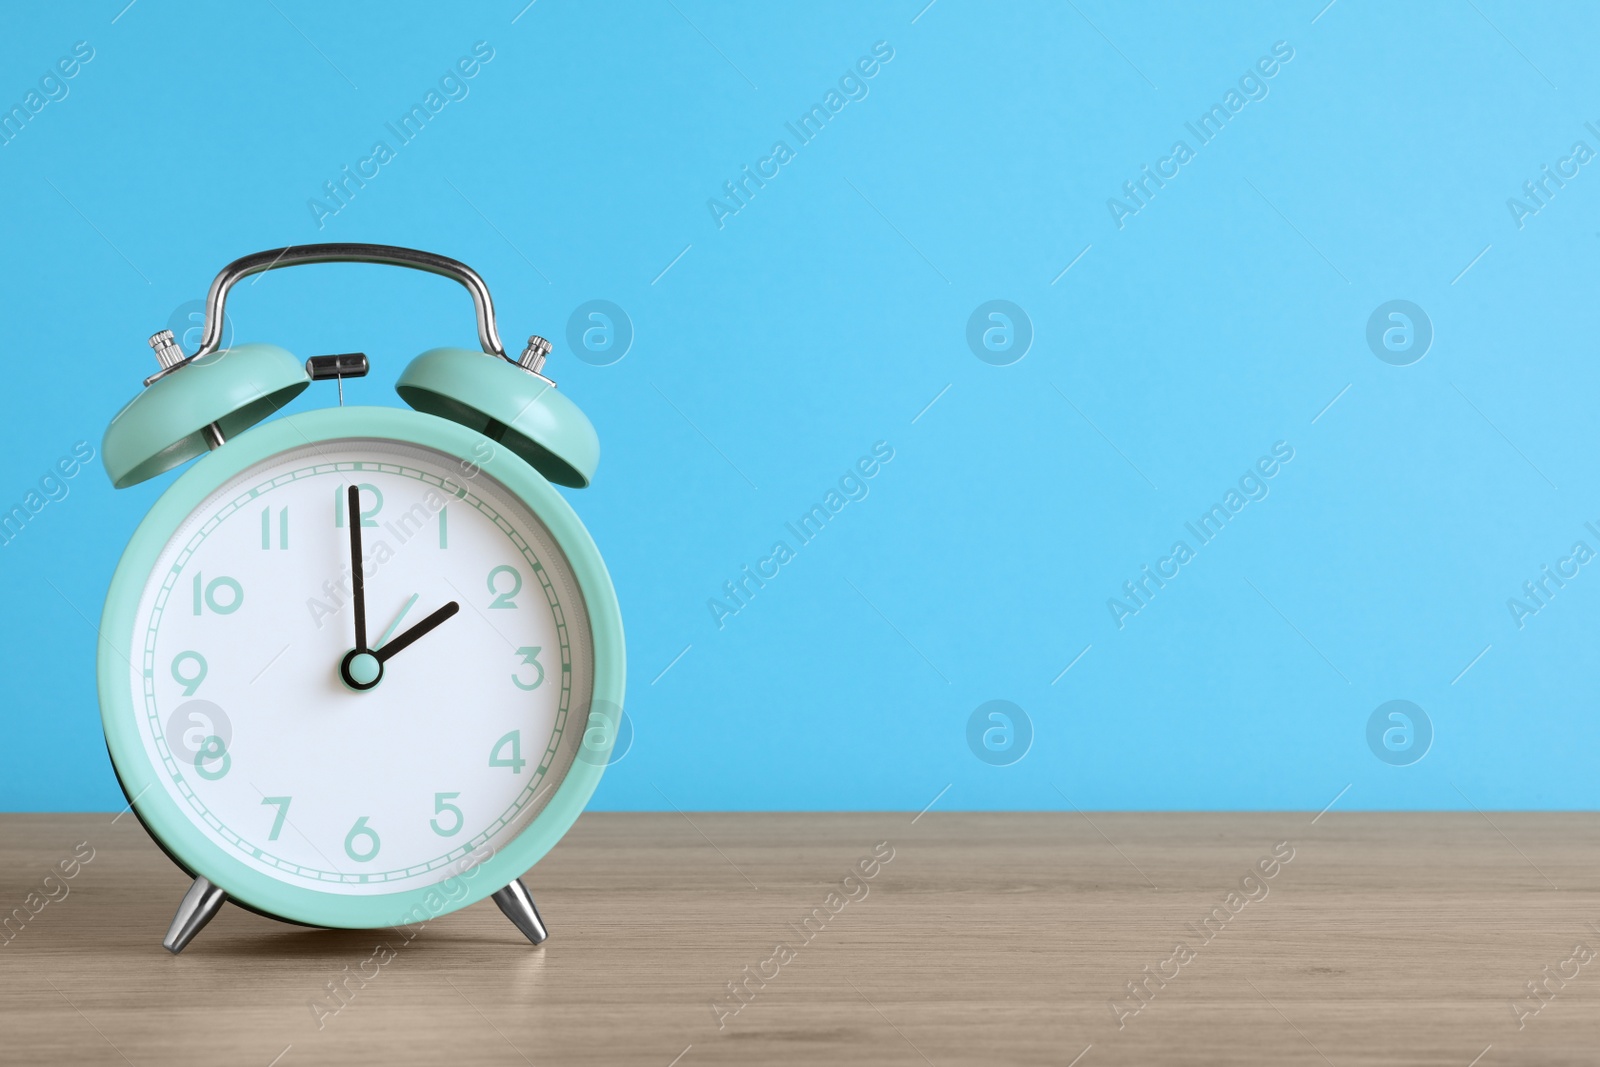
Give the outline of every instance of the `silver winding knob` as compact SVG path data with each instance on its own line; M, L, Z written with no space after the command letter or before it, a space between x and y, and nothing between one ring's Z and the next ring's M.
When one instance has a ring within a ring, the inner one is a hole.
M518 364L525 369L537 374L541 372L546 359L552 348L551 343L540 335L533 335L528 338L527 346L518 358Z
M162 370L167 370L175 366L186 358L182 348L175 343L173 331L165 329L151 335L148 342L154 353Z

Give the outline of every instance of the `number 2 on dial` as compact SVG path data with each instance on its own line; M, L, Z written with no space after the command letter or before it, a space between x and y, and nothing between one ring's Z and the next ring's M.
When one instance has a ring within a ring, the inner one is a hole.
M511 566L502 565L494 568L488 573L487 584L489 593L498 594L488 607L492 609L513 609L517 607L513 599L520 592L523 583L519 572ZM499 587L501 583L497 580L502 574L509 577L508 588L503 592Z

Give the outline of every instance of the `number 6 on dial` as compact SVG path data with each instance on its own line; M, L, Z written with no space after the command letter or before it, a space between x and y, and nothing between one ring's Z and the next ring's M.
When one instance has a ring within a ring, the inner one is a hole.
M378 834L367 825L368 816L359 817L346 837L344 844L346 854L352 859L361 862L369 862L378 855L381 843ZM358 852L354 844L358 838L366 838L370 843L370 847Z

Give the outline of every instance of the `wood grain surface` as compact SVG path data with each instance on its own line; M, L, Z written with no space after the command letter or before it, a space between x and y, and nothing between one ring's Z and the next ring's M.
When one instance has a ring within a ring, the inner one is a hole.
M230 906L177 958L158 944L186 883L129 815L0 815L0 909L13 916L0 949L0 1062L67 1064L468 1064L995 1064L1437 1064L1451 1067L1599 1063L1600 1059L1600 817L1570 813L1184 813L942 813L588 814L527 880L553 933L533 949L487 900L414 931L317 931L277 923Z

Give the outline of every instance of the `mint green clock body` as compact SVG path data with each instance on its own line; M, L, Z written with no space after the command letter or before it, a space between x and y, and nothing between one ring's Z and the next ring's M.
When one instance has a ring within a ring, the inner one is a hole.
M108 751L131 808L170 857L195 879L165 943L178 952L226 899L279 919L315 926L369 928L422 923L491 896L535 944L545 931L521 878L564 835L593 795L622 725L625 655L617 597L594 541L550 479L586 484L597 454L587 422L538 371L494 353L436 349L415 360L398 387L413 409L338 406L224 430L232 413L265 414L310 380L280 348L246 345L177 362L114 420L103 451L114 481L127 485L203 449L208 452L164 493L134 533L111 581L101 627L97 678ZM391 261L384 246L306 246L300 261ZM235 278L252 272L263 253L229 266Z

